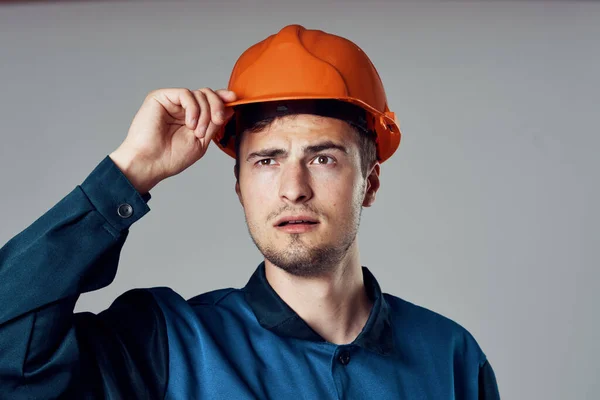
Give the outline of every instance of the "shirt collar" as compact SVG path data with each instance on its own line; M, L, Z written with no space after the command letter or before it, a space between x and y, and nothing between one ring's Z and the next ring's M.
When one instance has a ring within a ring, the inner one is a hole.
M270 285L266 278L264 261L258 267L243 290L246 298L258 321L262 327L268 329L281 336L286 336L306 340L326 342L325 340L311 328L284 302ZM362 267L364 284L369 297L374 303L368 319L362 331L352 344L354 344L383 355L391 354L394 350L394 346L390 316L390 309L375 278L366 267Z

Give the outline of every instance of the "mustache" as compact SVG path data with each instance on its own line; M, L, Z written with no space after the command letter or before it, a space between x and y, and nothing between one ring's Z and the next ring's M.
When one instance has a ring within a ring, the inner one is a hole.
M269 221L273 220L277 218L284 213L294 214L298 214L307 213L314 215L319 216L321 215L320 211L314 207L310 205L306 204L303 208L297 209L289 206L285 206L276 211L269 213L267 220Z

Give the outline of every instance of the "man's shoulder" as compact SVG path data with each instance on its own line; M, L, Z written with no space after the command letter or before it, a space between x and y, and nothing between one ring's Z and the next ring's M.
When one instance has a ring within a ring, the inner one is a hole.
M413 338L418 338L432 344L437 344L445 348L450 346L461 352L472 352L477 358L484 359L485 355L472 334L462 325L458 322L446 316L425 307L415 304L396 296L385 293L384 297L390 309L391 322L395 329L395 334Z
M234 320L247 321L251 313L245 301L243 289L230 288L226 288L214 290L197 295L186 300L183 296L171 289L166 287L155 287L148 290L153 296L166 319L171 322L172 328L180 326L182 320L186 320L188 325L194 325L201 324L206 328L210 326L219 327L222 322L229 323Z
M198 306L214 306L222 304L228 300L237 300L237 297L242 293L241 289L231 288L222 288L203 293L195 296L187 300L187 302L191 307Z
M242 291L241 289L231 288L226 288L218 289L199 294L186 300L183 296L171 288L167 287L153 287L149 288L135 289L125 293L124 295L131 295L135 294L139 295L145 293L152 294L155 298L158 297L162 302L177 303L186 303L191 306L214 305L218 305L224 302L229 297L237 297Z
M413 323L422 324L436 324L450 330L461 330L466 329L460 325L460 324L446 316L427 308L391 294L385 292L384 297L391 311L392 317L400 318L404 320L409 320Z

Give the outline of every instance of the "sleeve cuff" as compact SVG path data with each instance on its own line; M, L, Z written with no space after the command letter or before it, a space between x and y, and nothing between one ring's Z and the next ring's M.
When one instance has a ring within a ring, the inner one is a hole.
M114 229L120 232L129 229L130 226L151 210L146 203L151 197L149 193L142 196L133 186L123 173L114 163L107 155L85 180L80 186L89 199L92 204Z
M151 195L148 191L148 193L141 195L142 198L147 204L150 199L151 199Z

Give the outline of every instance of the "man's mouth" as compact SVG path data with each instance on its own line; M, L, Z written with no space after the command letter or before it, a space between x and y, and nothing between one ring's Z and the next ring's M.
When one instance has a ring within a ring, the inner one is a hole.
M307 214L305 215L299 214L301 215L291 215L285 216L280 218L275 222L274 227L279 230L286 233L304 233L309 232L315 229L318 224L319 226L319 220Z
M317 222L305 220L296 220L292 221L284 221L277 225L277 226L281 227L289 225L300 225L305 224L312 225L317 224Z
M300 213L296 214L290 214L280 217L274 222L274 226L277 227L291 226L300 225L314 225L319 223L319 219L307 213Z

